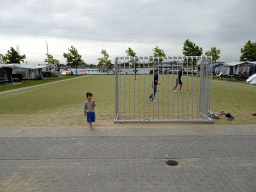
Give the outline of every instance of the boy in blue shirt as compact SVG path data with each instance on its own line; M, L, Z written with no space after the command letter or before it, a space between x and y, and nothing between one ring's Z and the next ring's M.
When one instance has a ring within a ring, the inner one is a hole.
M93 100L92 99L92 95L93 97L92 93L88 92L86 94L88 100L86 102L85 100L84 107L84 115L87 116L87 121L90 125L90 129L93 130L94 130L93 125L92 127L92 122L95 122L96 117L95 115L94 108L96 105L95 101Z

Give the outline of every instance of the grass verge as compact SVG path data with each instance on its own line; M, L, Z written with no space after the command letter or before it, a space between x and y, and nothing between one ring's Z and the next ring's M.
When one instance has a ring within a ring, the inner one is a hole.
M50 127L89 126L86 122L86 118L83 113L83 105L88 91L93 93L93 100L95 100L97 105L95 108L96 114L96 126L106 126L113 127L114 113L114 76L106 75L89 75L84 77L43 86L0 95L0 101L1 105L0 110L0 127ZM255 108L256 104L255 96L256 94L256 88L247 86L217 83L218 82L213 82L213 105L214 111L218 112L223 111L231 113L235 119L234 121L228 121L226 117L220 116L220 120L215 120L215 125L252 125L256 124L256 117L251 115L256 112ZM184 91L186 88L186 84L184 81ZM170 124L167 126L172 126L176 124ZM162 82L161 77L158 81ZM131 110L133 107L132 102L131 104ZM150 92L153 90L150 86Z
M6 85L0 86L0 92L3 91L4 91L20 88L27 87L35 85L47 83L61 80L73 78L78 77L78 75L72 75L74 76L70 76L54 77L46 78L42 80L24 80L20 83L22 84L8 85Z

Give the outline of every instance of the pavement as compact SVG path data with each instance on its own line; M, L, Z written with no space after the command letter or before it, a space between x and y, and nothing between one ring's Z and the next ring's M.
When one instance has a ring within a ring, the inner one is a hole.
M0 191L98 191L119 191L124 192L135 191L156 192L189 191L256 191L256 125L236 126L198 125L161 127L146 125L140 127L126 126L128 127L116 128L103 128L97 127L93 132L87 127L37 127L33 128L15 127L0 127ZM165 162L171 158L179 162L178 166L168 166Z

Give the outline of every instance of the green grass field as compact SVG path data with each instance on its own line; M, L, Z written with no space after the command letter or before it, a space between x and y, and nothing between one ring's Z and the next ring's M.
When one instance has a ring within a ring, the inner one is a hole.
M149 100L149 96L153 92L153 88L151 86L153 80L153 76L143 75L137 76L137 80L135 80L133 75L120 76L119 81L121 87L119 100L120 104L120 111L119 115L122 120L132 119L133 120L152 120L154 115L154 120L181 120L202 119L199 113L199 98L200 78L193 78L193 83L191 77L183 76L183 93L179 93L180 86L176 88L176 92L173 93L172 90L176 84L177 75L166 75L160 74L159 79L161 85L157 86L158 92L155 97L156 103ZM130 83L128 82L130 77Z
M86 119L83 113L83 105L86 98L86 92L90 91L94 94L93 98L96 102L97 106L95 107L96 115L96 125L113 125L114 115L114 76L106 75L89 75L80 78L29 89L0 95L0 101L1 105L0 110L0 127L38 127L87 126ZM255 98L256 92L256 87L247 87L242 85L222 84L218 82L213 82L213 108L215 112L225 111L230 113L235 117L235 121L227 121L226 117L220 116L220 120L215 120L214 124L221 125L239 125L256 124L256 117L251 114L256 112L256 102ZM165 103L168 97L168 85L165 84L164 91L165 89L164 98L161 94L164 86L160 85L160 94L157 93L157 101L159 95L159 106L164 106L164 112L167 116L168 109ZM148 94L145 94L145 99L141 96L140 105L140 110L148 109L142 105L142 101L149 102ZM186 90L183 94L185 104L187 97L191 100L192 96L191 92L187 95ZM171 89L174 83L170 81L169 86L170 94L172 94ZM133 111L134 104L130 102L131 114ZM176 98L173 97L174 100L182 97L176 92ZM183 81L184 91L187 85L185 79ZM174 108L175 114L178 115L177 108ZM139 100L135 101L135 108L138 104ZM154 103L156 109L158 109L158 103ZM148 93L153 92L150 86ZM186 109L183 112L187 118ZM137 76L136 84L138 82L139 76ZM163 83L161 76L159 82ZM194 107L196 103L194 96ZM193 112L195 118L197 114ZM169 111L172 110L169 105ZM174 113L169 113L170 116ZM179 106L181 108L182 102ZM141 77L141 83L143 82ZM169 94L169 99L171 98Z
M35 85L47 83L61 80L73 78L78 77L75 75L70 75L70 76L54 77L46 78L42 80L24 80L20 83L22 84L10 85L8 85L0 86L0 92L3 91L15 89L19 88L32 86Z

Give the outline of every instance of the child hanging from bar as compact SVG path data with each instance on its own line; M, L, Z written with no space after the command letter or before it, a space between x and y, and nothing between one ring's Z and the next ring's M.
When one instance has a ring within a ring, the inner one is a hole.
M87 116L87 121L90 125L90 129L93 130L94 130L93 125L92 127L92 122L95 122L96 117L95 115L94 108L96 105L95 101L93 100L92 99L93 94L89 92L87 92L86 95L88 100L86 102L85 100L84 107L84 115Z
M160 84L158 81L158 69L156 69L155 72L154 78L154 82L152 84L153 89L153 93L149 96L149 99L154 102L157 102L157 100L155 100L155 95L157 91L157 85L161 85Z

